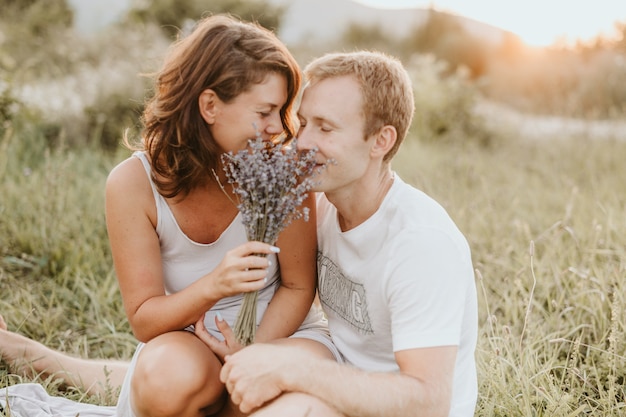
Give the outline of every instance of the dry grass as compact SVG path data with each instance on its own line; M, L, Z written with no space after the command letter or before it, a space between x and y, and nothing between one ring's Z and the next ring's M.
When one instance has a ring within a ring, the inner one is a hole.
M626 364L624 296L626 272L626 193L623 186L626 170L622 161L626 155L626 142L601 141L585 138L556 141L551 138L538 142L513 137L490 150L473 147L445 148L433 145L408 144L397 163L398 170L412 182L441 201L469 239L477 272L480 307L480 335L477 356L481 391L476 416L566 416L577 415L616 416L625 413L623 370Z
M609 416L624 414L625 323L624 302L626 270L626 194L624 190L626 143L593 140L589 138L540 143L512 137L491 148L407 141L394 166L404 178L438 199L446 207L470 241L477 273L480 308L480 334L477 355L480 391L476 416L563 416L580 415ZM103 185L108 170L126 154L107 156L93 149L48 151L23 138L6 136L0 153L0 309L11 329L73 354L92 357L130 358L134 344L125 318L111 264L103 217ZM86 401L99 401L76 391L63 391L53 379L41 381L51 392ZM1 367L0 386L21 381ZM23 152L23 143L28 143L28 152Z

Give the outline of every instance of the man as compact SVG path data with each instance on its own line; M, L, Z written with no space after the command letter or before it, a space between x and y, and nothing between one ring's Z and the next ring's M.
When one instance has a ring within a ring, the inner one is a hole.
M474 355L477 333L477 301L470 251L466 240L442 207L428 196L403 182L391 167L391 162L409 128L414 110L413 92L408 74L396 59L375 52L334 53L314 60L304 71L308 81L298 113L301 125L297 144L303 150L317 148L320 165L326 165L317 178L318 204L318 295L328 319L332 338L342 357L338 363L320 355L313 355L306 346L256 344L227 357L220 377L243 413L253 411L253 416L394 416L473 416L477 395L476 369Z

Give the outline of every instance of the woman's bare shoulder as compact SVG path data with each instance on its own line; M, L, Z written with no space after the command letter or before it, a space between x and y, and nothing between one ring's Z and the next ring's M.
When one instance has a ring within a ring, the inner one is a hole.
M147 199L146 203L153 201L152 192L148 175L140 159L132 156L121 162L110 171L106 183L106 192L107 198L120 198L127 200Z
M112 169L109 174L107 180L107 188L113 187L114 188L123 188L137 186L144 186L148 184L148 175L140 159L136 157L132 156L121 162Z

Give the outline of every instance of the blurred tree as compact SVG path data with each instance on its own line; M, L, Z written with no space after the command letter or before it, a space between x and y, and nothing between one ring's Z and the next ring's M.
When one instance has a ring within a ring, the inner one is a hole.
M412 37L412 43L410 44L416 51L423 52L430 52L436 50L441 42L442 38L454 33L462 33L465 31L457 18L447 13L437 11L431 7L428 11L428 17L425 23L416 27Z
M618 33L618 35L617 39L615 43L615 49L623 53L626 53L626 21L622 22L617 22L615 23L615 27Z
M414 31L408 37L405 43L407 52L431 53L438 58L447 62L451 72L455 72L458 68L463 66L469 68L471 78L481 77L486 70L488 59L492 52L487 44L469 33L463 26L459 19L453 15L435 10L431 7L428 12L428 17L425 23L416 27Z
M393 54L398 55L400 51L398 47L393 47L399 42L383 31L381 27L377 25L373 26L356 23L351 23L342 34L340 42L343 44L345 49L366 49L382 51Z
M128 18L131 23L138 22L144 23L155 22L170 38L174 38L190 23L210 14L228 13L243 20L254 21L271 30L275 31L279 29L280 22L285 11L284 7L273 5L264 0L216 0L209 2L202 0L141 0L129 13Z
M23 78L33 68L43 68L53 61L50 57L55 55L57 40L65 32L71 30L74 16L72 10L65 0L0 0L0 26L2 30L2 36L0 36L0 71L12 73L18 78Z
M73 23L73 12L65 0L0 0L0 10L2 10L2 21L8 22L14 19L26 30L31 34L42 36L46 34L50 28L63 27L70 27Z

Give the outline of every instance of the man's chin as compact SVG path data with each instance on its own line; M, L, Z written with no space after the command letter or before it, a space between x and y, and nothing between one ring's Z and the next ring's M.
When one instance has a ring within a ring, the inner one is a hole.
M325 189L323 181L318 178L316 178L315 182L311 189L311 191L316 192L324 192L327 190Z

